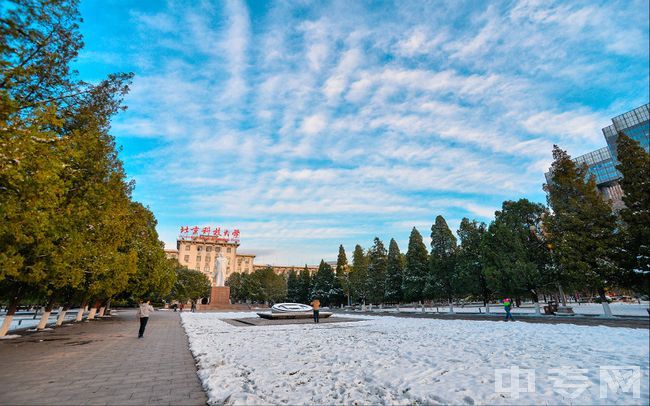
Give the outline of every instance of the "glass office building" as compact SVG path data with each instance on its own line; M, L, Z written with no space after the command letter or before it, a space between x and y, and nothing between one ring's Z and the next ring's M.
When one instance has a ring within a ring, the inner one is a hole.
M650 151L650 103L620 115L612 119L613 124L602 129L604 135L609 149L613 157L617 157L617 149L616 151L618 133L621 132L638 142L646 151Z
M607 199L611 200L615 210L622 208L623 204L622 198L623 194L619 181L622 176L615 167L618 163L616 150L618 134L620 132L637 141L646 151L650 151L650 104L646 104L635 109L612 118L612 124L602 130L607 146L574 158L574 162L578 164L586 164L590 173L595 177L598 189ZM545 174L547 182L551 182L551 171Z

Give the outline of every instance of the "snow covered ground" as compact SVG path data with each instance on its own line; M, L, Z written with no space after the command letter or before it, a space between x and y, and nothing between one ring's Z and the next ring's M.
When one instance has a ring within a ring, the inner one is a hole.
M483 321L441 320L364 316L365 321L350 323L288 325L249 327L236 327L219 320L236 317L255 317L254 313L183 313L181 317L199 368L198 372L212 404L418 404L649 404L648 367L650 361L648 330L637 329ZM639 368L640 373L638 397L633 393L635 379L622 371L600 370L608 366ZM611 389L604 378L606 397L600 398L601 373L612 382L621 382L627 393ZM521 391L527 390L530 375L534 373L533 392L508 393L511 383L519 383ZM566 367L571 379L563 380L555 369ZM560 386L576 384L585 390L573 398L576 388ZM510 378L517 367L521 374L519 380ZM495 392L500 377L504 392Z
M650 306L647 301L639 304L616 302L609 304L613 314L619 316L643 316L648 317L647 310ZM595 303L585 303L581 304L575 303L570 303L569 306L571 306L576 314L591 315L604 315L603 305ZM479 313L479 307L481 313L485 313L487 309L483 306L465 306L467 307L454 306L454 312L459 313ZM532 314L536 311L532 305L528 303L519 308L515 307L512 312L515 316L518 313ZM425 312L448 312L448 307L426 307ZM502 305L492 304L490 307L490 313L505 313ZM402 312L421 312L421 308L405 307L399 309ZM396 312L396 308L388 308L383 311L392 312ZM380 311L378 307L374 306L372 311ZM540 310L543 314L543 304L540 304Z

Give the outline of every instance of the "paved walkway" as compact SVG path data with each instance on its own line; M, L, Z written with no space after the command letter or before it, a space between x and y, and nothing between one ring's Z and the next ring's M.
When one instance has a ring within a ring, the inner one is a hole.
M62 404L115 405L168 404L179 405L206 405L207 399L197 376L195 362L188 348L188 340L181 326L178 313L159 311L151 316L144 339L137 340L138 323L134 310L119 311L113 318L62 326L52 331L29 334L16 339L0 340L0 405L39 405Z
M646 317L628 316L630 317L617 316L610 318L595 316L580 315L570 316L539 315L531 314L518 314L513 312L514 319L519 322L551 324L569 324L593 326L601 326L631 328L648 329L650 326L650 319ZM369 312L332 310L337 314L341 315L350 314L377 316L388 316L412 318L429 318L455 320L474 320L503 321L506 314L488 314L454 313L442 312L444 313L418 312L398 312L377 311Z

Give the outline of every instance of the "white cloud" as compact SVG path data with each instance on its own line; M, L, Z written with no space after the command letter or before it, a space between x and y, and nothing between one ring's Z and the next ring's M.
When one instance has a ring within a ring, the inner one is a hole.
M169 3L162 11L130 13L137 31L111 34L142 45L104 51L120 60L132 60L140 68L126 102L130 109L117 117L113 129L119 139L142 137L141 151L129 155L127 166L139 183L135 196L147 196L157 213L166 243L173 243L178 222L188 219L242 224L246 250L263 249L272 261L314 263L337 248L336 238L351 246L356 241L370 241L375 233L405 241L412 225L425 224L424 234L438 213L456 226L462 216L490 219L503 200L524 197L544 201L541 185L553 143L558 143L575 155L604 145L600 130L624 105L627 109L631 82L636 100L647 93L647 13L642 2L609 3L534 1L468 4L453 2L387 4L366 9L366 3L275 3L250 11L246 2L233 0L223 3L196 3L193 8Z

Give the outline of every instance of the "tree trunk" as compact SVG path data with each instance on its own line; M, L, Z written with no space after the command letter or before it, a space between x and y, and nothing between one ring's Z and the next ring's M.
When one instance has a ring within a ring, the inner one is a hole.
M56 322L55 326L61 326L65 318L66 312L67 314L68 307L69 306L65 305L59 308L59 313Z
M613 314L611 310L605 294L605 292L603 288L599 288L598 291L601 301L603 308L605 314L603 315L606 317L613 317Z
M111 315L111 308L110 306L112 298L111 299L110 297L106 303L106 307L105 312L106 316L110 317Z
M88 320L94 320L94 318L99 308L100 304L99 300L96 300L91 309L90 310L88 317Z
M22 298L20 294L15 294L11 300L8 307L7 313L0 329L0 337L5 336L8 331L13 318L21 299Z
M531 298L533 301L535 309L535 314L537 315L541 315L539 300L537 293L533 290L531 290Z
M487 302L486 305L486 314L489 314L490 313L490 309L489 302Z
M47 304L44 309L41 319L37 327L37 330L43 330L45 329L54 304L54 298L50 298L47 303Z
M557 285L560 297L560 299L562 302L563 306L567 306L566 298L562 287L561 284L559 284Z
M81 322L83 319L83 315L87 307L87 301L85 300L81 303L80 308L75 319L76 322Z

